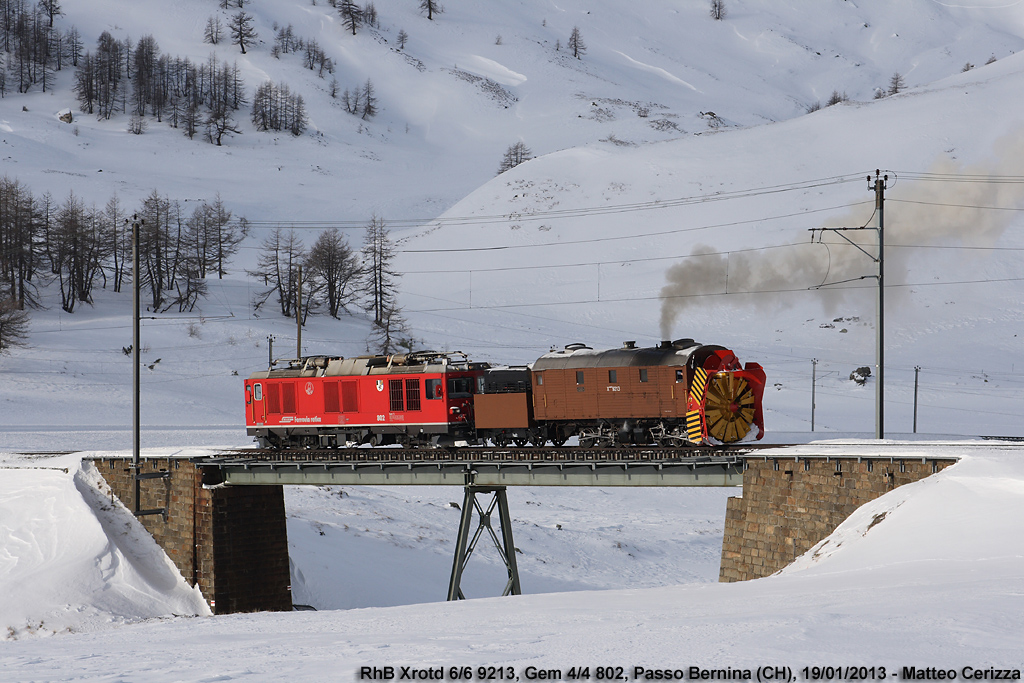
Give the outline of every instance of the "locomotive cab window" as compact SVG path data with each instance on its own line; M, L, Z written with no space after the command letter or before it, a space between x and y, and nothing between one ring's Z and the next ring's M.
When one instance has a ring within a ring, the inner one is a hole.
M639 371L639 381L642 383L646 383L648 380L648 370L645 368L640 368Z
M608 370L608 382L611 384L617 384L617 370Z
M468 377L448 378L448 390L449 398L468 398L472 396L473 388L473 383L472 378Z
M426 395L427 399L432 400L441 399L443 396L443 384L441 379L426 379L425 382Z
M584 384L584 372L582 371L576 371L576 384L580 385Z
M253 385L253 392L254 400L259 401L263 400L262 389L262 384L257 383Z
M539 386L543 386L544 383L543 378L543 374L541 373L535 373L535 377L536 383Z
M677 369L675 372L675 381L678 383L684 382L685 378L683 370Z

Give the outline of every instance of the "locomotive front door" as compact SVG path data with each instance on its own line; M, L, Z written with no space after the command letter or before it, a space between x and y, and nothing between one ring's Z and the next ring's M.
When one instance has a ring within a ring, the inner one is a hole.
M675 417L680 418L685 417L687 410L689 384L686 369L683 367L672 367L668 368L671 373L670 380L671 384L672 410Z
M251 387L250 405L252 423L259 425L265 424L266 420L266 403L264 399L262 384L256 383Z

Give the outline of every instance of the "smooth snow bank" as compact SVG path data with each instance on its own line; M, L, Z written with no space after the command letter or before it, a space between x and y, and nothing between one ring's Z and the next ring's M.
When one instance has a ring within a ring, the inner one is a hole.
M445 666L513 665L520 676L526 667L614 666L683 667L744 668L762 666L866 665L886 668L890 679L902 667L1020 667L1024 652L1024 466L1018 449L979 444L954 446L906 446L906 458L936 452L963 457L959 464L923 481L900 488L864 507L832 535L828 545L840 547L839 552L809 552L794 568L768 578L749 582L499 598L362 610L245 615L141 624L109 632L61 638L59 650L40 638L8 643L0 647L0 665L8 680L144 680L156 683L185 680L356 680L357 667L394 665ZM869 445L830 445L839 453L867 452ZM887 509L886 517L872 526L863 522Z
M5 467L0 476L0 639L16 639L24 636L83 631L155 617L211 613L198 590L192 589L148 533L119 502L112 503L104 483L92 466L79 467L76 455L45 466Z
M902 573L942 574L950 577L982 575L1005 563L1019 568L1024 566L1024 463L1019 446L982 446L940 447L926 444L907 451L907 458L949 455L963 458L962 462L938 474L902 487L862 506L830 535L784 570L785 574L821 573L828 574L862 571L898 571ZM872 446L865 444L860 447L845 447L848 452L869 454ZM793 451L814 450L806 445Z

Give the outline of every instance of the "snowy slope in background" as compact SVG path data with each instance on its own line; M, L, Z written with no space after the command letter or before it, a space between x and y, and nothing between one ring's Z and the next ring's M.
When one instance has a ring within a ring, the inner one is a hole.
M660 294L668 269L698 247L730 254L698 291L709 295L685 308L664 334L726 345L766 368L773 389L766 403L769 434L809 430L811 358L819 359L817 429L837 433L871 433L873 392L846 379L854 368L875 364L871 289L838 294L802 291L746 297L718 296L755 258L774 278L740 283L753 290L794 289L871 273L871 262L848 247L816 247L807 268L792 261L805 251L745 251L809 241L808 227L867 222L872 201L860 174L874 168L921 172L946 162L953 171L1016 173L1017 100L1024 64L1013 52L1024 42L1020 7L949 8L930 2L729 3L729 19L714 23L701 3L646 2L643 14L623 13L616 4L523 2L488 7L455 2L433 23L402 2L377 2L383 28L347 36L324 3L254 1L248 5L265 43L243 56L221 43L217 58L236 60L250 89L269 77L305 94L313 129L299 139L247 131L218 149L154 121L142 137L126 134L124 117L102 122L78 115L72 127L57 121L56 112L73 104L65 72L56 91L0 99L4 172L60 201L70 191L100 205L116 192L128 208L154 190L189 202L219 194L235 213L260 222L226 280L214 282L196 317L167 315L144 323L144 421L155 445L175 445L175 428L212 430L186 443L243 444L238 379L263 366L268 334L277 336L276 357L294 355L293 322L251 307L260 284L244 276L271 224L310 220L364 222L374 211L388 219L470 216L468 224L400 231L401 304L422 347L465 350L481 361L528 362L552 347L580 340L611 348L630 338L647 345L662 338ZM902 177L889 192L890 245L901 223L929 228L940 214L943 234L915 239L929 248L889 252L888 432L911 431L914 367L922 366L920 432L1018 435L1024 406L1020 290L1013 253L943 250L951 245L1022 247L1017 215L895 203L919 195ZM95 307L62 315L52 288L43 290L49 310L33 312L31 347L0 358L10 384L0 396L0 447L49 449L34 427L77 448L127 448L130 365L120 349L129 345L128 295L97 291ZM151 8L113 1L69 7L62 21L89 36L104 30L135 39L152 31L163 53L206 60L211 46L200 42L205 19L219 11L200 0L179 0ZM342 88L373 78L383 111L369 122L344 114L297 55L269 56L273 23L318 41L336 59ZM358 315L338 323L317 315L304 332L304 352L352 355L367 352L367 322ZM796 184L841 175L850 183L653 210L595 213L595 209ZM953 196L962 186L926 186L925 201L1021 207L1014 186L994 196ZM504 148L520 138L542 156L496 178L492 177ZM553 49L578 24L590 48L582 61ZM898 69L913 90L878 102L869 98ZM833 87L860 101L804 115L808 103L828 96ZM393 38L402 27L411 35L405 51L396 51ZM700 113L711 110L726 123L714 130ZM530 213L581 210L575 219ZM994 284L940 285L981 279L1005 280ZM116 443L90 430L119 430ZM780 275L803 271L803 278L779 284ZM65 434L69 425L89 428L82 437ZM299 228L310 245L318 230ZM976 230L994 215L999 226ZM978 68L958 74L966 60Z
M1020 212L1024 199L1019 184L932 182L914 179L912 171L977 176L1021 176L1024 129L1012 103L1024 85L1020 55L921 89L871 103L842 105L785 122L627 149L605 143L561 152L520 165L472 193L432 226L402 242L406 313L428 337L462 339L463 350L488 360L529 361L542 348L580 340L603 349L636 339L641 345L683 336L731 347L744 359L762 363L776 389L767 395L769 430L800 431L808 429L811 358L819 358L819 430L870 429L874 397L870 387L858 392L846 378L855 367L874 364L875 288L872 261L833 233L812 246L810 229L822 226L862 226L872 221L874 198L864 179L871 168L889 169L891 187L886 194L887 292L886 350L890 430L910 431L914 366L923 366L922 431L1021 434L1015 415L1024 413L1024 345L1024 316L1017 254L1024 244ZM665 320L664 293L677 297ZM500 344L480 331L500 329ZM840 283L838 289L811 289L825 282ZM859 238L872 252L873 232Z
M632 143L667 140L709 129L705 112L714 112L728 125L750 125L802 116L811 103L826 101L834 89L864 102L898 70L912 88L958 73L967 61L980 66L991 57L1002 58L1024 47L1024 17L1018 7L949 8L924 0L903 3L827 1L810 4L733 0L726 22L711 21L703 3L645 2L642 13L625 12L614 2L524 0L494 5L452 1L435 21L428 21L408 1L376 1L381 27L350 36L329 4L289 0L257 0L246 5L262 41L244 55L226 41L214 46L201 42L207 18L230 16L205 0L183 0L154 4L96 0L67 6L58 27L77 26L89 50L103 30L119 39L154 35L162 53L204 63L211 54L238 65L250 92L268 78L304 95L311 130L301 138L253 131L245 108L237 113L243 132L218 149L153 120L141 137L127 134L125 114L105 122L77 112L69 70L58 73L56 91L7 96L0 103L5 170L39 193L50 191L58 200L71 191L100 205L115 191L130 205L157 189L179 199L204 199L219 191L231 209L256 221L367 220L374 211L386 219L431 218L492 177L505 148L520 139L538 155L612 138ZM347 114L328 93L330 80L302 67L301 55L270 56L275 27L293 26L296 37L316 40L338 66L334 75L343 90L373 80L382 111L369 122ZM589 50L581 61L570 57L564 46L574 25L579 27ZM76 111L72 127L56 120L56 113L67 107ZM395 48L400 29L410 35L405 50Z
M1024 468L1013 451L974 444L941 447L944 454L963 457L961 462L933 477L895 490L864 507L828 539L837 552L812 550L782 574L751 582L501 598L367 610L244 615L154 623L61 639L59 649L46 639L31 638L1 645L0 660L8 680L106 680L112 673L129 680L268 680L284 676L299 682L353 676L359 667L393 665L442 666L514 665L520 675L525 667L607 666L673 668L697 665L711 668L773 666L854 665L885 666L890 676L901 667L1019 667L1024 628L1021 520L1024 516ZM844 453L870 452L870 444L847 444ZM922 453L919 446L906 446L906 458Z

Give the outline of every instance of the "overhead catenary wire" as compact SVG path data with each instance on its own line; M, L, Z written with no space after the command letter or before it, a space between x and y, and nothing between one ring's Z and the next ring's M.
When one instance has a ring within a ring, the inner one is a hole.
M991 174L947 173L924 172L914 171L891 171L902 179L929 182L949 182L995 184L1024 184L1024 175Z
M557 211L541 212L512 216L507 214L457 217L444 217L427 221L416 219L409 222L419 225L425 222L435 226L463 220L478 222L482 219L509 220L513 218L541 218L590 212L600 213L636 210L645 210L712 201L719 201L791 191L860 180L860 173L780 185L664 200ZM529 245L511 245L496 248L519 248L561 246L581 243L646 238L660 234L668 234L774 220L812 213L868 204L866 201L738 222L678 229L657 233L597 238L587 240ZM564 264L536 265L471 269L467 271L448 270L443 272L467 272L540 269L679 259L687 257L739 253L753 250L732 250L670 257L652 257ZM900 172L903 179L965 182L1024 183L1024 176L1004 176ZM1018 251L1024 249L989 247L893 244L888 246L895 248L961 249ZM996 279L938 283L932 282L894 286L935 286L1015 281L1019 278ZM292 221L289 225L310 227L323 226L327 227L340 226L346 222L306 222ZM606 299L599 303L663 299L659 296ZM446 310L467 310L467 307L451 307L408 312L432 312ZM801 289L766 290L762 293L782 293L804 291ZM524 307L543 305L557 305L561 302L515 304ZM774 249L797 245L769 245L761 249ZM271 222L248 221L250 225L273 225ZM740 291L727 294L746 295L761 293ZM170 318L166 324L176 324L182 318ZM105 328L87 327L78 329L116 329L118 325ZM364 222L353 223L352 227L365 228ZM412 274L437 272L437 271L406 271ZM585 300L571 303L596 303L596 300ZM473 309L493 308L476 304ZM39 330L34 333L54 332L58 330ZM935 205L956 206L935 201ZM720 293L700 296L720 296L727 293ZM1007 209L1009 207L973 207ZM837 289L853 289L857 287L841 287ZM891 197L888 201L902 201ZM402 221L391 221L392 226ZM458 249L441 251L463 251Z
M598 206L518 212L424 218L388 219L388 227L438 227L454 225L501 223L511 221L529 221L644 211L776 194L780 193L805 190L857 181L862 178L862 173L856 173L776 185L650 201ZM289 227L317 229L365 229L367 221L334 220L330 221L246 221L249 226L264 229L284 228Z
M725 256L744 253L761 252L770 249L790 248L806 246L806 241L748 248L650 257L636 257L608 260L490 267L419 269L404 270L401 275L478 273L552 269L650 262L712 256ZM886 249L920 249L1010 252L1024 251L1024 247L957 245L903 244L886 244ZM246 284L226 282L219 283L219 287L224 289L248 287L252 279L247 279ZM576 244L576 242L559 242L533 245L519 245L518 248ZM815 243L833 247L851 247L848 243L815 241ZM636 235L610 239L629 239L633 237L646 237L650 235ZM756 222L773 219L766 218L748 222ZM724 227L730 224L707 227ZM592 241L607 241L602 238ZM458 249L444 251L464 251Z
M672 295L653 295L630 297L622 297L614 299L575 299L568 301L560 301L544 302L540 301L503 304L464 306L428 309L406 309L411 313L459 310L525 308L544 306L570 306L595 303L624 303L642 301L735 296L749 296L769 294L804 293L813 293L813 288L797 287L786 288ZM1024 277L1013 277L1009 278L999 278L937 282L927 282L886 284L886 289L895 288L946 286L958 285L1015 282L1024 281ZM876 289L876 285L864 286L832 287L831 290Z
M919 200L888 198L886 200L894 203L920 205L933 206L949 208L961 208L981 210L986 210L1016 212L1020 212L1024 211L1024 207L1015 207L969 204L965 204L950 202L938 202Z
M762 196L862 181L865 173L861 172L774 185L640 202L574 208L454 216L393 218L386 221L390 227L405 228L502 223L512 221L528 221L657 210L665 208ZM889 171L904 180L927 182L943 182L1001 184L1024 184L1024 176L985 174L948 174L906 171ZM251 228L259 230L297 228L320 230L361 230L366 228L367 220L358 219L352 220L247 220L246 224ZM975 207L1003 209L1007 207ZM888 201L908 201L894 198Z
M868 201L859 201L815 209L810 209L786 214L707 225L678 228L660 231L575 240L569 240L512 245L501 245L485 247L454 247L434 249L408 249L398 250L399 253L420 254L502 251L535 248L546 248L639 239L725 228L809 215L811 214L869 205Z

